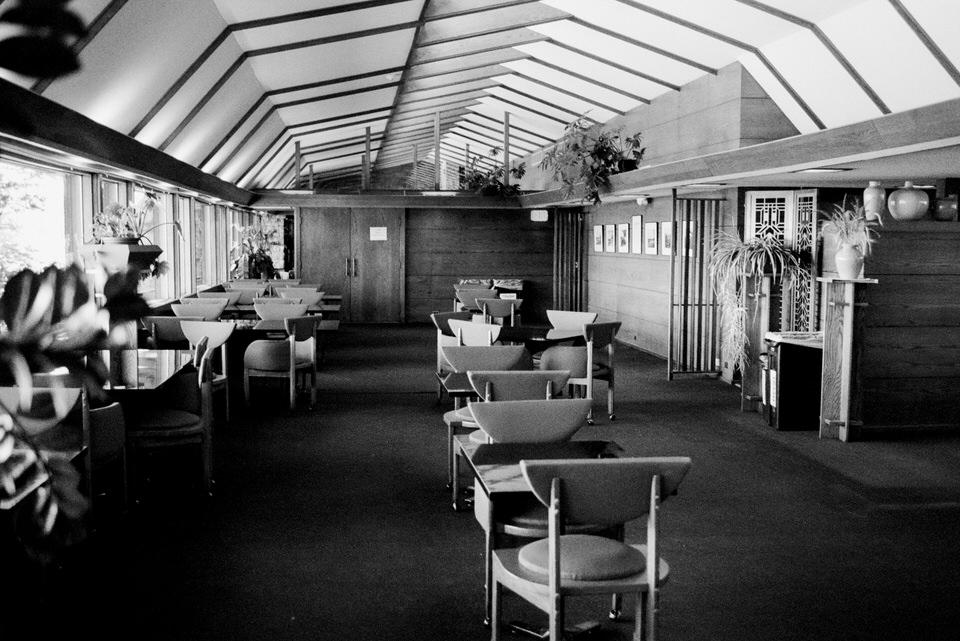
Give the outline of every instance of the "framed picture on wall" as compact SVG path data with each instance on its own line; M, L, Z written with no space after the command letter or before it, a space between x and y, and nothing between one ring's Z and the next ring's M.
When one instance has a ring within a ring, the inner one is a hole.
M629 253L630 233L630 223L622 223L616 225L617 231L617 253Z
M673 223L668 221L660 223L660 247L662 255L672 255L673 251L674 238L673 237Z
M603 225L595 225L593 230L594 232L594 252L604 252L604 246Z
M642 243L643 228L642 215L636 215L632 217L631 230L632 233L631 244L632 253L639 254L643 252L643 241Z
M605 235L605 251L613 253L616 252L616 225L604 225Z
M659 250L659 244L658 223L654 222L644 223L644 254L657 254Z

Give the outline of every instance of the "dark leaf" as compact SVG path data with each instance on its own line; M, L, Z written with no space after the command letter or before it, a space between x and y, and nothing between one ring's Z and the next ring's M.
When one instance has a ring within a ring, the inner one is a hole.
M81 19L75 14L63 8L52 7L47 3L35 3L31 4L23 4L12 8L0 15L0 22L7 22L40 29L49 29L56 33L73 35L79 37L85 35L86 29Z
M68 74L79 69L79 62L70 48L57 38L36 36L14 36L0 42L0 66L24 75L37 78L54 77Z
M111 321L126 321L135 320L150 313L150 308L138 292L139 274L137 270L132 269L123 272L119 272L110 275L104 286L104 295L106 300L103 306L110 314Z

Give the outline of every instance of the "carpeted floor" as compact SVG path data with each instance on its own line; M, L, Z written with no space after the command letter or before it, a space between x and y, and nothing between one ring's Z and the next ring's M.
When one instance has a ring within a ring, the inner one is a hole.
M47 580L56 591L23 610L38 619L51 610L67 631L145 640L477 640L490 638L482 623L483 567L481 531L470 512L453 513L446 488L443 414L450 402L436 403L434 333L429 327L346 327L327 349L319 408L287 417L282 389L257 387L254 410L235 408L233 425L216 430L216 494L211 500L197 497L190 454L155 458L140 506L108 523ZM623 347L618 353L617 421L606 420L597 401L598 424L582 429L581 436L611 438L636 455L691 455L695 467L677 495L662 510L663 553L674 573L662 592L662 639L728 641L958 639L960 620L957 595L960 584L960 435L933 434L845 444L817 439L814 432L774 432L755 414L740 413L737 390L710 378L667 380L663 361ZM570 603L570 620L603 616L603 600ZM538 620L536 613L513 598L506 601L506 619ZM594 639L628 638L629 624L606 624Z

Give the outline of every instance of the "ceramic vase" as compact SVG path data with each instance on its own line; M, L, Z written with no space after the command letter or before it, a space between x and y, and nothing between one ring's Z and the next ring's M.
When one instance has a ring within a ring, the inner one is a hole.
M928 194L922 190L915 188L911 181L906 181L903 187L892 192L888 199L887 206L894 219L903 221L918 220L924 218L928 210L930 202Z
M933 211L933 218L939 221L956 221L958 218L958 196L954 193L953 195L945 196L937 199Z
M863 204L865 213L869 214L874 213L881 216L885 205L886 196L885 189L881 187L879 181L869 181L868 187L864 189L863 198Z
M834 255L836 268L838 274L841 279L850 280L860 278L864 260L860 249L855 245L848 243L842 243Z

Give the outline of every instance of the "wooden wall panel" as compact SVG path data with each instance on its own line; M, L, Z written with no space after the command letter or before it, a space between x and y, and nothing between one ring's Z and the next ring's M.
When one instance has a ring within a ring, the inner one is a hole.
M960 387L960 291L960 224L928 221L901 222L888 220L881 231L880 240L867 263L868 275L879 282L866 288L862 369L865 427L936 428L947 426L960 428L960 411L956 402L957 391Z
M453 285L459 278L518 278L524 281L522 316L523 322L546 323L545 310L552 302L553 258L553 219L546 223L531 222L527 211L497 210L467 210L411 209L407 212L406 279L406 322L429 322L429 314L435 311L447 311L453 309Z

